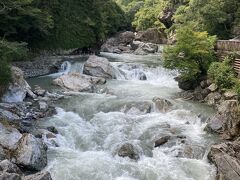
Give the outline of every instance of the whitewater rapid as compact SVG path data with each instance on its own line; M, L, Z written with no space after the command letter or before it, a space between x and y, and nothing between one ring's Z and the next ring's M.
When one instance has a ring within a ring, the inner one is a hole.
M96 93L81 93L77 96L71 97L63 100L59 102L56 115L39 123L39 127L55 126L59 132L56 139L44 139L49 146L48 155L48 165L47 170L50 171L54 180L214 180L216 173L215 166L209 163L206 156L209 146L214 142L213 138L204 131L205 122L206 118L212 115L213 110L205 105L189 102L176 98L176 93L180 91L174 78L177 74L177 72L167 70L162 67L161 63L161 59L158 55L146 56L139 56L126 54L122 55L110 54L103 53L102 56L108 57L119 75L117 80L110 80L100 88L108 88L111 93L98 94ZM172 102L174 106L173 110L165 113L158 112L153 109L151 113L142 115L134 114L126 114L120 111L121 107L130 102L152 102L153 97L158 97L166 99ZM138 161L127 158L122 158L117 155L117 151L120 146L126 142L133 144L139 154L140 158ZM176 137L186 137L186 144L177 139L170 142L170 144L154 148L154 141L165 135ZM77 72L82 73L83 62L77 61L70 64L66 63L62 73L71 72ZM196 157L189 157L179 156L187 145L197 149L195 153ZM146 75L146 80L138 80L142 72ZM37 81L44 81L44 78L36 80ZM120 72L125 72L123 77ZM53 141L57 147L53 146Z

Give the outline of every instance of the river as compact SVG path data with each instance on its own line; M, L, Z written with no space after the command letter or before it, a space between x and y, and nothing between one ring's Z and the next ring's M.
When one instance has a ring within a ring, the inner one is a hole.
M167 70L162 67L161 55L154 55L140 56L129 54L116 55L118 54L101 53L101 55L106 57L111 61L112 65L120 70L125 72L128 76L124 77L119 74L116 80L108 80L106 84L99 87L99 92L107 88L109 93L80 93L76 96L69 97L59 101L56 105L57 109L57 114L53 117L47 119L38 123L39 127L55 126L59 132L55 141L58 147L49 145L48 156L48 165L47 170L49 170L54 180L214 180L216 175L216 170L214 166L208 162L206 155L209 147L214 141L215 138L203 131L206 119L214 113L213 109L205 105L194 102L184 100L176 97L176 93L181 92L174 78L177 74L177 72ZM158 112L153 106L151 113L143 114L139 114L133 111L128 113L121 112L124 105L134 102L152 102L153 97L159 97L169 100L174 105L172 110L167 112ZM123 143L131 143L136 149L140 157L140 160L134 160L117 156L117 150ZM58 91L58 89L50 85L53 78L60 74L56 74L46 77L36 78L29 80L31 85L38 84L47 89L53 91ZM63 71L72 72L82 72L83 63L87 58L79 58L81 59L71 61L63 67ZM172 137L169 142L159 147L154 148L154 141L167 134ZM148 79L144 81L138 79L143 71ZM190 156L183 155L187 151ZM46 143L51 144L48 139Z

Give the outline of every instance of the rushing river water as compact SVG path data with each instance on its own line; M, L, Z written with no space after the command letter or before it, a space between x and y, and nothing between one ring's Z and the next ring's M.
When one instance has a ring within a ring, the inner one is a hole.
M55 126L59 132L56 141L59 147L50 147L48 153L49 164L47 168L51 173L54 180L215 180L215 167L208 163L206 155L209 147L213 142L213 138L203 131L206 118L212 115L213 111L210 107L176 98L175 94L180 91L174 78L178 73L162 69L160 55L139 56L127 54L120 55L103 53L102 55L110 59L113 65L126 73L126 77L122 77L119 73L117 80L108 80L107 84L103 85L100 89L108 88L110 93L106 94L96 93L81 93L77 96L70 97L60 101L57 105L57 115L42 122L38 126ZM174 106L173 110L165 113L161 113L153 109L151 113L147 114L124 113L120 111L121 107L130 102L152 102L153 97L158 97L166 99L172 102ZM119 147L125 142L134 144L141 158L137 161L126 158L119 157L116 152ZM84 58L79 60L63 65L63 73L72 72L82 72ZM59 75L59 73L48 77L37 78L30 81L31 84L40 84L45 88L53 90L50 84L52 78ZM184 141L175 138L165 145L154 148L154 141L167 134L173 137L187 137ZM188 146L193 153L192 157L181 156L181 153L185 151ZM147 81L142 81L138 80L142 72L146 73ZM135 69L130 69L128 63L137 64Z

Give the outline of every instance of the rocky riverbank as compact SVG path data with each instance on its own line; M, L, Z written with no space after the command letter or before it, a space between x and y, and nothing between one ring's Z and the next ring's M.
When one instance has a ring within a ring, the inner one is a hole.
M117 53L119 54L124 53L132 53L138 55L145 55L153 53L159 52L162 50L159 48L159 44L166 44L167 42L165 35L160 32L156 29L152 28L145 31L136 33L129 31L119 33L115 36L109 39L102 45L101 50L102 52Z
M206 128L204 129L210 133L218 135L222 139L223 143L214 145L210 149L208 156L209 160L213 162L216 165L218 172L216 180L236 180L240 179L240 163L239 159L240 147L240 113L239 102L237 94L231 91L223 90L213 83L209 79L201 80L199 87L198 85L194 90L188 90L191 86L186 82L179 82L179 86L186 90L180 93L179 96L185 99L197 101L207 104L214 107L218 111L213 117L208 119Z
M2 101L0 104L0 169L0 179L12 179L16 180L20 179L29 180L50 180L51 178L50 173L44 170L47 165L47 151L48 147L44 141L46 137L53 140L57 133L56 129L53 127L49 127L46 129L38 129L34 126L35 122L52 115L56 113L53 103L57 100L64 97L60 95L50 93L38 86L37 86L32 90L31 88L25 80L23 72L18 67L11 67L12 75L12 81L7 90L6 94L3 95Z

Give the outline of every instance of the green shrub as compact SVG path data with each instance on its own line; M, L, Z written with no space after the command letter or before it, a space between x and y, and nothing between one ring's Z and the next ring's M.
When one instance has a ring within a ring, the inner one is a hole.
M164 67L172 69L176 69L180 71L182 77L186 80L196 80L200 77L207 74L207 71L210 64L215 58L214 52L214 48L216 37L214 36L209 36L207 32L197 32L193 30L190 26L181 27L177 32L176 36L177 42L174 46L170 46L164 49Z
M231 60L230 58L226 58L223 62L215 62L211 64L208 71L208 75L211 80L221 88L228 89L234 88L233 87L235 83L235 76L232 64L231 65Z

